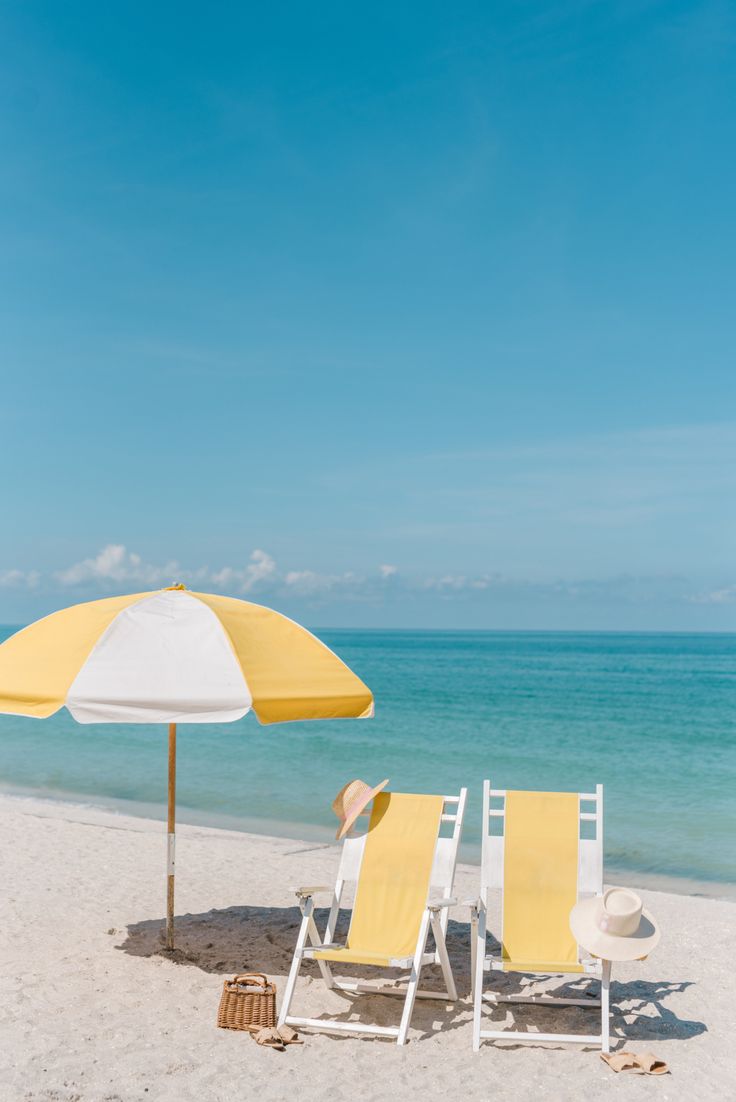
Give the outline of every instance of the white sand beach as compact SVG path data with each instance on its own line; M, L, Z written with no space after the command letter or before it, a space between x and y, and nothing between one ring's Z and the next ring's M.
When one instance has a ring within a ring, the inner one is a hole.
M467 910L453 910L448 943L461 997L457 1004L418 1002L407 1047L363 1037L304 1034L306 1044L279 1053L258 1047L248 1035L216 1029L215 1020L223 979L241 970L263 970L275 979L281 994L300 919L289 886L296 883L329 883L334 877L337 850L329 846L191 826L180 826L177 859L177 950L172 959L162 953L165 842L163 824L87 807L5 796L0 797L2 842L0 1050L0 1099L4 1102L216 1102L233 1099L408 1099L421 1098L578 1099L594 1097L681 1099L736 1097L736 1059L730 1039L734 990L730 950L736 927L736 904L725 900L647 891L642 896L663 927L662 943L647 962L614 967L612 990L614 1046L653 1051L668 1062L672 1074L658 1079L612 1073L594 1050L560 1046L485 1045L477 1056L471 1050ZM316 1016L324 1012L389 1024L398 1021L399 1002L390 998L326 992L309 964L302 974L295 1011ZM516 1010L517 1028L588 1031L594 1011L575 1008L544 1010L537 1006ZM462 865L456 889L461 899L476 894L478 870Z

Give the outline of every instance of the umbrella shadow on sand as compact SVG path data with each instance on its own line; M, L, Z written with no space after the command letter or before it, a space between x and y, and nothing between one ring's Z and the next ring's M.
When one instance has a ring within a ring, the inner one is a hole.
M132 956L167 959L179 965L193 967L225 977L241 972L262 972L276 978L279 1002L291 963L301 920L299 908L236 906L199 914L184 914L176 917L176 949L170 952L165 949L165 923L163 919L145 921L129 925L126 939L116 948ZM468 942L467 925L449 922L447 946L461 998L456 1004L438 1000L417 1000L411 1026L426 1035L469 1022L472 1008L462 996L463 988L469 987ZM329 1012L325 1003L325 1015L344 1021L350 1020L387 1026L398 1025L401 1012L401 999L377 995L359 995L334 991L329 993L332 1003ZM344 968L351 977L375 981L399 974L352 965ZM440 990L444 987L440 967L430 965L422 970L422 988ZM305 960L299 975L309 982L319 978L318 964ZM347 935L350 912L341 912L336 931L337 940ZM314 912L318 928L323 930L329 913L326 908ZM343 1013L335 1009L334 1000L337 996L346 1005ZM332 1034L331 1039L341 1042L349 1038ZM369 1040L386 1042L391 1039L376 1037Z
M301 918L298 907L234 906L226 909L176 916L176 949L170 953L164 948L165 921L149 920L128 925L126 939L116 948L134 957L163 957L177 964L224 977L247 971L263 972L273 977L285 977L290 967ZM708 1030L704 1022L682 1019L665 1002L692 986L692 982L644 981L616 982L611 983L611 1041L614 1048L625 1042L688 1039ZM447 946L460 997L457 1003L417 1000L411 1026L428 1035L440 1030L468 1028L472 1013L470 998L470 936L468 923L448 922ZM531 1032L588 1033L598 1028L598 1009L593 1007L552 1008L539 1005L484 1006L485 1028L512 1028ZM390 1025L398 1023L400 1000L383 996L355 996L340 991L347 1005L344 1014L329 1012L339 1020L354 1020ZM528 981L514 973L495 973L486 980L486 988L510 995L528 990ZM597 998L598 987L576 978L566 983L547 981L543 986L577 998L587 989ZM430 965L422 971L422 988L442 988L440 968ZM345 971L354 977L374 980L387 974L353 965ZM350 912L341 912L336 935L337 941L347 933ZM305 961L300 976L313 979L319 976L317 963ZM329 912L325 909L315 912L318 929L323 930Z
M235 906L196 914L177 915L175 921L176 947L172 952L165 949L165 924L163 919L147 920L127 926L127 939L117 948L133 956L150 957L161 956L178 964L196 967L206 972L226 975L250 971L284 975L290 966L301 920L301 913L297 907ZM325 925L327 911L316 914L318 924Z
M116 948L133 956L148 957L161 956L178 964L197 967L206 972L229 974L247 971L260 971L284 976L290 969L302 915L297 907L273 907L235 906L230 908L176 916L176 950L168 951L164 947L165 925L163 920L148 920L128 925L126 940ZM469 986L470 978L467 924L449 921L447 936L448 952L459 989ZM347 936L349 912L341 911L336 930L337 941ZM315 909L315 918L318 929L323 930L329 913L327 909ZM318 967L315 962L305 960L301 974L318 976ZM351 966L351 974L376 977L376 970ZM431 966L427 971L427 984L434 971ZM433 944L430 936L427 950L432 952Z

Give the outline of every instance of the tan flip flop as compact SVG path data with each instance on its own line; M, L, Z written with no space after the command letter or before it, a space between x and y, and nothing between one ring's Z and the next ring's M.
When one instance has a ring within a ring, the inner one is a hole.
M254 1034L254 1038L257 1044L274 1049L278 1051L284 1051L286 1046L292 1044L303 1044L303 1040L299 1038L297 1032L287 1024L281 1027L265 1027Z
M638 1054L627 1052L620 1052L616 1053L601 1053L600 1057L615 1072L629 1071L635 1074L648 1074L657 1075L669 1073L668 1065L663 1061L655 1057L653 1053L649 1052Z
M644 1073L654 1075L667 1074L669 1070L667 1063L659 1059L651 1052L645 1052L637 1055L637 1063Z
M259 1045L272 1048L278 1051L285 1051L285 1046L284 1042L275 1028L271 1027L264 1027L253 1035L256 1042Z
M285 1045L296 1044L302 1044L305 1042L298 1035L297 1031L288 1025L284 1025L277 1028L275 1031L280 1037L282 1041Z

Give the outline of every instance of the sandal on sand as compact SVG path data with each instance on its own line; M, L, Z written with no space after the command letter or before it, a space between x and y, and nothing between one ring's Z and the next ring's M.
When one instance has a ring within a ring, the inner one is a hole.
M259 1045L276 1049L278 1051L285 1051L285 1046L283 1041L274 1027L263 1027L258 1032L253 1034L255 1041Z
M285 1045L294 1044L302 1044L305 1042L298 1035L297 1031L287 1025L283 1025L276 1028L275 1032L279 1035L282 1041Z
M636 1074L648 1074L657 1075L669 1073L668 1065L663 1061L656 1058L652 1052L637 1054L626 1052L613 1053L600 1053L601 1058L614 1072L630 1071Z
M302 1044L303 1042L298 1036L297 1032L290 1027L286 1025L278 1028L268 1027L263 1028L253 1035L257 1044L274 1049L278 1051L284 1051L286 1046L292 1044Z

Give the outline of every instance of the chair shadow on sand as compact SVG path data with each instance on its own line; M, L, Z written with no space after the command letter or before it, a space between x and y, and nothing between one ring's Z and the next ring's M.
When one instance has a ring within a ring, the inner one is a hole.
M226 909L176 916L176 949L171 953L164 948L164 919L147 920L127 926L127 936L117 949L136 957L163 957L175 963L225 977L250 970L284 978L290 967L302 915L297 907L234 906ZM682 1019L664 1002L691 987L694 981L615 981L615 971L611 986L611 1041L614 1048L629 1042L689 1039L708 1030L703 1022ZM470 1047L470 924L450 920L447 933L447 946L460 997L457 1003L417 999L411 1025L425 1036L449 1029L467 1028ZM494 1022L497 1028L507 1026L521 1031L579 1033L589 1032L599 1010L593 1007L545 1007L539 1004L492 1007L485 1003L484 1021ZM400 999L378 995L359 995L332 991L347 1003L343 1015L331 1013L336 1020L397 1024L400 1013ZM529 978L510 973L487 974L484 989L510 995L528 990ZM597 998L597 985L581 979L562 982L545 981L545 988L578 997L587 990ZM422 988L442 987L442 977L438 966L427 966L422 973ZM375 969L350 966L349 975L374 981L380 975ZM305 961L300 976L315 979L319 974L316 962ZM350 913L342 911L336 933L337 941L346 934ZM328 913L326 909L314 912L319 930L324 929ZM330 1034L333 1039L344 1041L349 1037ZM519 1042L507 1042L503 1047L519 1047ZM387 1038L374 1037L374 1041L388 1042Z

